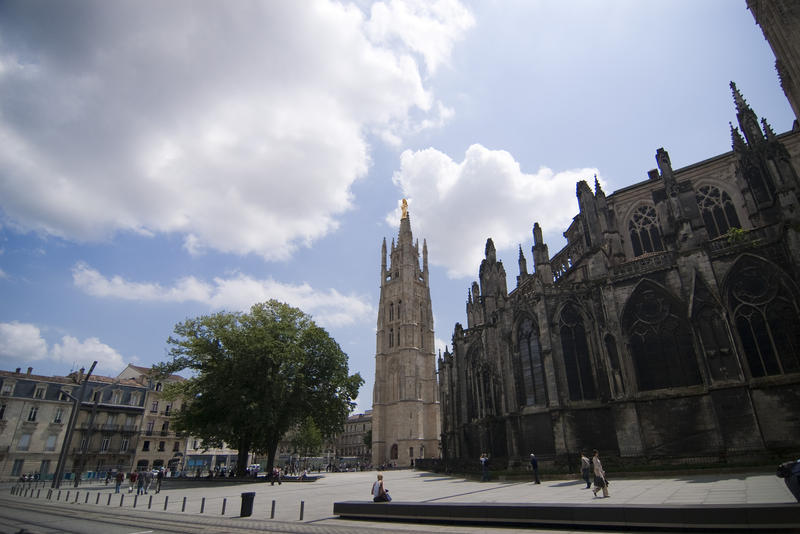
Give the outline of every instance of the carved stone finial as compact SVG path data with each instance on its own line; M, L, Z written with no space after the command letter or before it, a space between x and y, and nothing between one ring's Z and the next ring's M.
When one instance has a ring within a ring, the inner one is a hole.
M408 205L407 201L404 197L402 200L401 207L402 214L400 219L404 219L408 218Z

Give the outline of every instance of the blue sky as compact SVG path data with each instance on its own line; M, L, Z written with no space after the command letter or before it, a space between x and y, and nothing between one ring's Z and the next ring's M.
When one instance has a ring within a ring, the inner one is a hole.
M733 79L758 115L766 117L777 133L791 129L792 115L774 71L774 57L743 0L598 1L307 1L303 2L0 1L0 369L32 366L38 374L63 374L98 359L98 374L115 375L127 362L147 366L167 358L166 341L176 323L195 315L244 309L272 297L302 308L335 337L366 381L358 398L360 411L371 407L381 240L397 235L400 199L407 197L414 235L428 242L436 336L440 348L449 342L455 322L463 322L467 289L477 273L486 238L493 237L513 289L520 243L531 267L532 225L539 221L552 255L565 245L562 234L577 211L575 181L598 176L606 193L645 179L660 146L669 151L675 169L731 150L728 122L737 120L728 85Z

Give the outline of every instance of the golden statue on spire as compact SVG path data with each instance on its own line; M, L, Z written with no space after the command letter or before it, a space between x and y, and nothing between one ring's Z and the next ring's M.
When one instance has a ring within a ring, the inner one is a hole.
M404 219L408 218L408 205L407 201L404 197L402 200L401 207L401 213L402 211L401 219Z

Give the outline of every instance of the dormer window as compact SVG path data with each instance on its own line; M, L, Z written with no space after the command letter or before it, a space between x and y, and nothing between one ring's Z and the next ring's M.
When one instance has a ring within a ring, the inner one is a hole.
M46 385L37 385L34 392L33 398L36 399L43 399L45 396L46 389Z

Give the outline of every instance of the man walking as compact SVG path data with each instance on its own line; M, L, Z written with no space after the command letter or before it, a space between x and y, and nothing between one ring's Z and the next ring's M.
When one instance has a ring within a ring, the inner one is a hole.
M485 453L481 455L480 459L482 472L482 476L481 481L489 481L489 459L488 454Z
M591 486L590 479L591 463L588 457L586 456L585 451L581 451L580 455L581 465L581 475L587 486L583 489L589 489Z
M538 472L538 461L534 453L530 453L530 462L534 476L534 484L541 484Z

